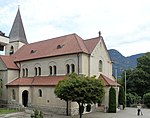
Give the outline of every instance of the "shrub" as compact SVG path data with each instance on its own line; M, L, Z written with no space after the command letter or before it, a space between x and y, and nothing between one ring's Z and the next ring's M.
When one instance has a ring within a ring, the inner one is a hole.
M109 107L108 111L111 113L116 113L116 92L114 88L112 86L109 91Z
M144 103L149 109L150 107L150 93L146 93L146 95L145 93L143 97L144 99Z
M123 110L125 107L125 95L124 88L121 86L119 90L119 92L118 101L119 105L123 105Z
M37 110L33 110L33 112L35 113L31 114L31 118L44 118L43 115L43 113L42 112Z
M141 103L141 96L139 96L135 93L134 92L132 93L127 93L126 98L127 101L126 102L128 107L136 105L137 103Z

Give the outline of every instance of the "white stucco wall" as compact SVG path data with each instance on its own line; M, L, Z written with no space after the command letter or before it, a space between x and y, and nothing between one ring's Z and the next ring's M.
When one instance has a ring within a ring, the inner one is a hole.
M6 85L7 81L7 79L8 75L6 70L0 70L0 79L2 79L2 91L0 92L2 92L0 96L1 99L4 100L2 99L6 100L7 98L7 89L5 85Z
M8 76L7 79L7 83L12 81L13 80L17 79L19 76L19 70L14 70L8 69L7 72Z
M79 74L83 74L89 76L89 55L86 54L82 54L81 57L81 63L79 64L81 64L80 68L80 72L82 72Z
M28 68L28 77L32 77L35 76L35 69L33 68L37 67L41 67L41 76L48 76L50 74L49 67L49 66L53 66L56 65L57 69L57 74L55 75L65 75L67 74L66 65L67 64L72 65L70 64L74 64L75 66L75 73L78 73L78 60L79 62L79 74L88 74L88 59L86 55L84 54L79 54L79 61L78 58L77 54L72 54L74 55L69 55L53 57L49 58L38 59L34 60L26 61L20 63L21 67L20 75L22 78L23 74L23 70L21 69L26 68Z
M9 38L8 38L4 36L0 36L0 44L4 46L8 44L9 42Z
M111 61L107 52L107 50L104 45L102 41L100 41L95 48L92 53L90 57L90 75L93 76L91 75L96 75L98 77L100 73L99 70L99 60L101 60L103 64L103 66L102 73L103 73L109 77L112 78L112 65Z
M14 53L25 44L21 42L12 42L14 43L9 43L9 44L5 46L5 55L10 55L10 50L12 45L14 48Z
M54 90L55 88L51 86L43 86L45 87L41 86L34 86L32 89L33 93L32 94L32 105L46 106L49 107L65 107L66 109L66 102L62 100L61 100L55 96L57 95L54 94ZM42 90L42 97L39 96L39 89Z

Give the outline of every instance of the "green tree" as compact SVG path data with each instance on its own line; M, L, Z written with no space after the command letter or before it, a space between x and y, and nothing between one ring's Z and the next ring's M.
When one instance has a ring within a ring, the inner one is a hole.
M150 87L148 86L150 85L147 74L141 69L139 68L137 68L133 70L132 71L127 81L127 91L130 92L134 92L138 94L140 96L144 96L142 95L148 92Z
M147 52L146 54L141 57L137 59L137 68L140 68L141 69L150 76L150 52Z
M126 84L127 86L127 93L134 93L132 92L139 94L137 95L143 97L144 94L150 92L150 70L149 72L150 68L150 52L147 53L141 57L137 59L137 66L136 68L131 70L131 69L126 71L127 75L127 82L126 80L127 84ZM123 80L124 80L124 76L122 75Z
M150 93L145 93L147 94L144 94L143 98L144 96L144 103L149 109L150 107Z
M80 76L76 75L78 74L72 73L64 80L60 81L56 87L54 93L55 91L56 96L63 100L68 101L77 102L79 106L79 110L80 118L82 118L83 105L86 104L101 103L104 95L104 90L102 82L94 77L90 77L82 75Z
M109 112L112 113L116 113L116 92L114 88L112 86L109 91Z
M118 101L119 105L123 105L123 110L125 107L125 94L124 89L121 85L119 91Z

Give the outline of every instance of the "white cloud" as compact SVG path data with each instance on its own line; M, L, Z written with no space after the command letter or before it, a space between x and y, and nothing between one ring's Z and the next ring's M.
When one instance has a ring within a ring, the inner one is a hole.
M150 26L150 17L149 13L150 11L149 7L150 1L146 0L86 0L23 0L17 1L7 0L7 3L4 3L4 1L0 0L0 11L1 13L0 20L1 18L0 25L1 30L9 34L10 29L15 16L17 11L17 5L20 5L20 9L25 29L27 37L29 42L33 42L45 39L56 37L62 35L73 33L77 33L80 36L85 39L98 36L98 31L101 30L103 36L107 46L109 49L112 48L118 49L119 51L125 55L136 54L136 53L150 51L150 47L145 44L150 44L150 36L149 32ZM136 47L140 45L144 47L139 50L132 47Z

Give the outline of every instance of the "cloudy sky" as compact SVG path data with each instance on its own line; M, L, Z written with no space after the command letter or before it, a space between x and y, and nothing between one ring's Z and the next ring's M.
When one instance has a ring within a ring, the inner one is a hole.
M22 18L27 38L29 43L52 38L68 34L75 33L84 39L94 38L98 36L98 31L101 31L103 37L105 42L108 49L116 49L120 52L125 56L128 56L139 53L144 53L150 51L150 0L0 0L0 30L4 32L8 36L18 9L18 5L19 5Z

